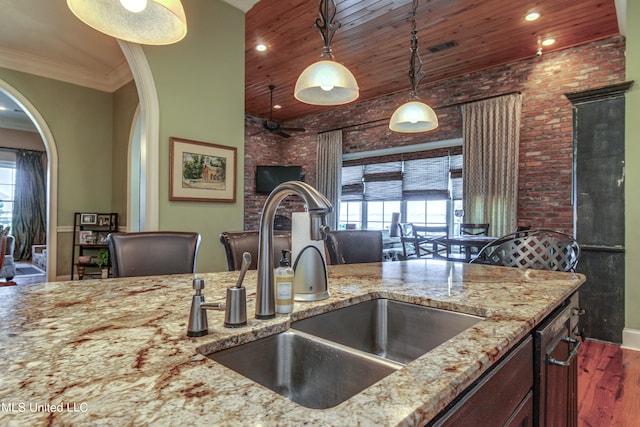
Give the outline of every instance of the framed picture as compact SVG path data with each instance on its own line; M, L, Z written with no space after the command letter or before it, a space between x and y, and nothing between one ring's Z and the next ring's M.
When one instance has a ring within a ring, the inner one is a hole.
M237 148L170 137L170 167L169 200L180 201L193 201L236 202L236 178Z
M80 217L80 224L96 224L97 220L97 214L86 213L82 213Z
M107 232L98 232L97 235L97 244L107 244L107 237L109 233Z
M110 216L108 215L99 215L97 219L97 225L100 226L110 226Z
M95 244L95 236L93 232L85 230L81 230L79 233L79 244Z

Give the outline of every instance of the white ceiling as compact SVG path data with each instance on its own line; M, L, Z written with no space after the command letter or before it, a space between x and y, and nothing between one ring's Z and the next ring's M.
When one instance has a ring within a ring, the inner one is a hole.
M67 7L65 0L0 0L0 67L7 68L108 92L112 92L132 80L131 70L116 40L89 27L76 18ZM26 114L14 111L21 109L13 101L0 91L0 127L36 131ZM246 13L258 0L223 0Z

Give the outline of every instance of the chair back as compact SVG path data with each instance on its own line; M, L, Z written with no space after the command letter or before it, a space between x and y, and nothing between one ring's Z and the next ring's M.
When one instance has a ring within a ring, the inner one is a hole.
M331 264L350 264L359 263L382 262L383 248L382 232L377 230L340 230L327 232L326 246Z
M503 237L485 246L472 262L476 263L543 270L566 271L574 272L580 256L580 248L578 243L572 236L552 230L540 229L539 230L519 231Z
M259 231L255 230L249 231L228 231L220 233L220 241L224 247L229 271L240 270L242 263L242 256L244 252L250 252L252 259L249 269L256 270L257 266L259 239ZM278 265L282 255L282 250L291 250L291 233L288 232L274 234L274 253L273 255L274 265Z
M190 273L196 273L196 261L200 240L200 234L191 232L158 231L152 232L110 233L107 238L113 277L130 277Z
M460 223L460 235L481 235L488 236L489 223Z

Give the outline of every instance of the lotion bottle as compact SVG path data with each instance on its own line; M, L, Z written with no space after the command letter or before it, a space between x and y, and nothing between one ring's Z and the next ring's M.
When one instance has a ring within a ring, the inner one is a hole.
M275 286L275 294L276 312L282 314L289 314L293 309L293 300L294 294L293 290L294 274L294 269L290 267L286 254L287 250L283 250L280 266L274 270Z

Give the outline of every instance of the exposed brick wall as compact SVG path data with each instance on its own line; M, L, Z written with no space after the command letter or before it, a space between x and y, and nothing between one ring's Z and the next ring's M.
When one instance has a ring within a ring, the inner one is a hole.
M256 229L260 213L267 196L256 195L254 177L256 164L302 165L308 183L315 185L316 136L318 132L343 128L343 153L351 153L462 137L462 120L460 104L494 95L520 91L523 96L520 142L518 213L518 223L572 232L573 227L572 184L572 107L564 94L605 86L625 80L624 38L615 37L470 74L438 82L427 82L419 88L418 95L436 110L439 121L439 129L423 134L397 134L388 129L388 119L396 107L406 101L408 91L328 109L325 113L309 116L289 122L287 126L304 126L307 130L304 134L285 139L261 131L261 120L250 116L246 118L245 157L245 229Z

